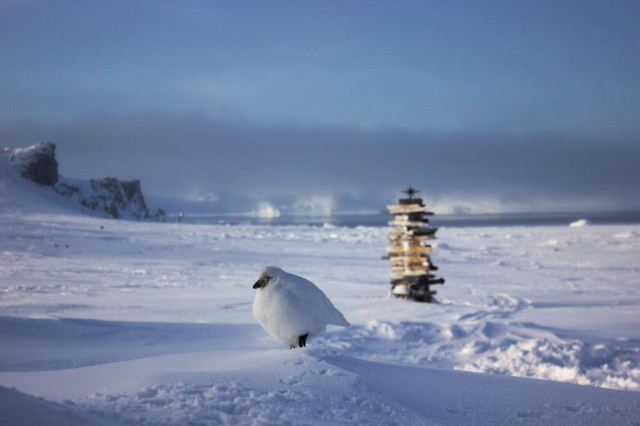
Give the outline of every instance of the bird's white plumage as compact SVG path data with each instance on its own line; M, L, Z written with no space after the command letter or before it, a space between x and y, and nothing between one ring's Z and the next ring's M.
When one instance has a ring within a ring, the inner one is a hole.
M336 309L324 293L313 283L299 276L288 273L277 267L267 267L262 272L259 279L267 284L257 289L253 304L253 314L264 329L271 335L280 341L290 346L298 346L298 340L300 336L307 334L309 339L316 335L325 331L328 324L346 327L350 325L341 312Z

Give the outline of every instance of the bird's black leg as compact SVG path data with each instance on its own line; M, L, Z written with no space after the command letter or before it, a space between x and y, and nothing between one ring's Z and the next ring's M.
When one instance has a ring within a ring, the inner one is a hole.
M306 345L306 340L308 336L308 332L307 334L299 336L299 347L305 347Z

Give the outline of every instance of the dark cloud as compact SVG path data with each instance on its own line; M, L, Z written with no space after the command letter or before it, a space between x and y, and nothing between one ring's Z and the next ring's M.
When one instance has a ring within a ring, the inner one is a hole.
M380 209L409 183L423 190L425 196L444 209L460 208L504 210L631 209L640 208L637 185L640 180L640 169L636 164L640 154L638 140L586 140L560 136L536 135L506 138L494 135L444 135L390 130L367 131L337 126L268 125L238 120L217 121L198 114L147 113L123 116L103 114L85 115L73 121L53 123L22 121L0 122L0 140L2 146L23 146L37 141L50 140L57 143L61 173L74 177L95 177L109 175L141 177L147 194L168 199L211 200L207 207L221 212L250 210L258 201L269 201L285 211L304 197L331 197L337 210Z

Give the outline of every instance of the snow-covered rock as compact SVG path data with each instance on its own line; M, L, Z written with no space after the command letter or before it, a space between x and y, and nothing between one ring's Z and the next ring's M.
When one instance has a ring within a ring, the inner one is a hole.
M80 205L95 211L103 212L108 216L115 218L123 218L146 219L158 216L158 213L151 212L147 206L141 187L140 179L120 180L113 177L107 177L100 179L90 179L86 181L74 182L67 180L60 182L55 188L56 192L63 196L76 199Z
M25 148L12 149L10 148L4 148L4 153L9 159L16 169L24 178L41 185L54 186L58 181L58 163L55 156L56 145L50 142L36 144Z
M0 157L0 180L5 180L0 187L4 199L10 204L18 198L23 204L25 199L45 199L36 208L48 209L50 203L66 204L72 208L79 208L86 213L87 209L100 215L115 218L142 219L159 219L165 215L162 209L150 210L147 205L138 179L119 179L112 177L84 180L66 178L58 174L58 164L55 154L56 144L49 142L36 144L25 148L4 148ZM23 177L27 182L20 182ZM72 203L64 202L72 199Z

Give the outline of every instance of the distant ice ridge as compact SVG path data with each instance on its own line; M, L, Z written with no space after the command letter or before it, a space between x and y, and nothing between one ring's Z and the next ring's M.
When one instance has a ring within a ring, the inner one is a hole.
M575 228L587 226L589 223L590 222L586 219L581 219L570 223L570 227Z
M280 216L280 211L276 208L269 202L264 201L260 202L255 210L251 212L251 216L261 218L276 218Z
M58 174L58 164L55 154L56 144L49 142L36 144L25 148L4 148L0 157L0 178L6 181L0 188L5 191L5 198L20 198L24 203L24 199L39 195L48 200L32 210L47 210L51 201L64 204L57 195L76 202L71 204L67 203L68 207L86 209L114 218L143 219L156 219L165 215L162 209L150 211L142 194L140 179L119 179L112 177L83 180L66 178Z

